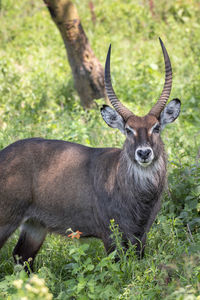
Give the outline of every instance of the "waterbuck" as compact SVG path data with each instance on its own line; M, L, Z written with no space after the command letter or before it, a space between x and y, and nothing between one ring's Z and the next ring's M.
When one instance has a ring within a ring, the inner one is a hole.
M28 258L32 257L31 268L34 259L48 232L66 235L66 230L71 227L73 231L81 231L83 237L96 237L102 239L108 253L113 245L110 236L110 220L114 219L122 233L125 248L129 240L136 245L137 252L141 254L144 249L147 234L160 208L160 198L165 185L166 177L166 158L163 143L159 134L167 123L171 123L178 117L180 110L180 100L174 99L165 107L170 94L172 83L172 72L170 60L164 45L160 39L165 63L165 84L160 98L147 115L140 117L136 116L118 100L113 89L110 76L110 60L111 46L108 51L105 68L105 86L109 100L114 108L104 105L100 112L104 120L111 128L117 128L125 135L126 139L122 149L114 148L91 148L79 144L58 140L50 140L39 138L23 139L12 144L0 151L0 249L10 235L21 225L19 239L13 253L15 259L19 257L19 262L23 264Z

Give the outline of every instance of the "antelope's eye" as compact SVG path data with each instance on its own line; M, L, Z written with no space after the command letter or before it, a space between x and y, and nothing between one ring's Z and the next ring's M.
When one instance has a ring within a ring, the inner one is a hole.
M125 128L127 135L131 134L132 132L129 128Z
M158 124L154 127L153 132L155 133L159 133L160 131L160 125Z

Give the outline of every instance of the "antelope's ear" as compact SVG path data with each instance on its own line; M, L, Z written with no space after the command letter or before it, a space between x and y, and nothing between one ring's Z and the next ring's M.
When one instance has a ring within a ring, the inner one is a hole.
M103 105L103 107L101 109L101 114L104 120L107 124L109 126L113 128L118 128L124 135L125 133L125 123L123 118L113 109L107 105Z
M161 129L163 129L167 123L168 124L174 122L179 115L180 114L181 102L179 99L173 99L173 100L169 102L169 104L165 107L160 116L160 121Z

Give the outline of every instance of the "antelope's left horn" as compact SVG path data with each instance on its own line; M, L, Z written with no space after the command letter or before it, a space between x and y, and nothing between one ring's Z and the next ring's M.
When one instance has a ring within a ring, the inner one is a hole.
M157 102L150 111L149 114L152 114L159 118L160 114L164 108L164 107L167 102L169 98L172 86L172 69L170 59L168 55L167 51L161 39L159 38L160 43L161 45L165 63L165 81L164 85L163 90L160 97Z

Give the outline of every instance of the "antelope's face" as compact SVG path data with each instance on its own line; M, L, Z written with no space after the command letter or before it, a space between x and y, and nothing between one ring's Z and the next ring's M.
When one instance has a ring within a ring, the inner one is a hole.
M162 154L164 150L163 145L160 134L165 125L174 121L178 116L180 112L180 100L174 99L167 105L161 114L159 118L157 118L153 115L149 114L143 117L131 116L125 121L122 116L109 106L104 105L101 111L102 116L104 120L110 127L114 128L118 128L126 137L124 148L130 160L139 164L140 166L145 167L149 166L152 162L156 161Z
M105 104L101 110L101 113L104 120L110 127L117 128L126 135L126 139L124 147L124 150L131 161L136 163L143 167L146 167L150 165L160 157L164 150L162 141L160 135L161 130L165 127L165 125L174 121L179 115L181 102L177 99L172 100L167 106L165 106L170 94L172 83L172 72L170 60L166 50L161 40L160 41L164 57L166 74L165 79L165 84L160 98L147 115L143 117L139 117L135 115L124 106L117 98L113 89L110 77L110 55L111 47L109 49L106 61L105 72L105 86L108 97L115 109L115 110Z
M124 127L126 136L127 137L125 145L125 150L130 160L137 162L140 166L146 167L152 163L152 162L158 158L162 150L162 143L160 137L160 124L158 120L153 116L147 116L142 118L138 117L130 117L126 123Z

